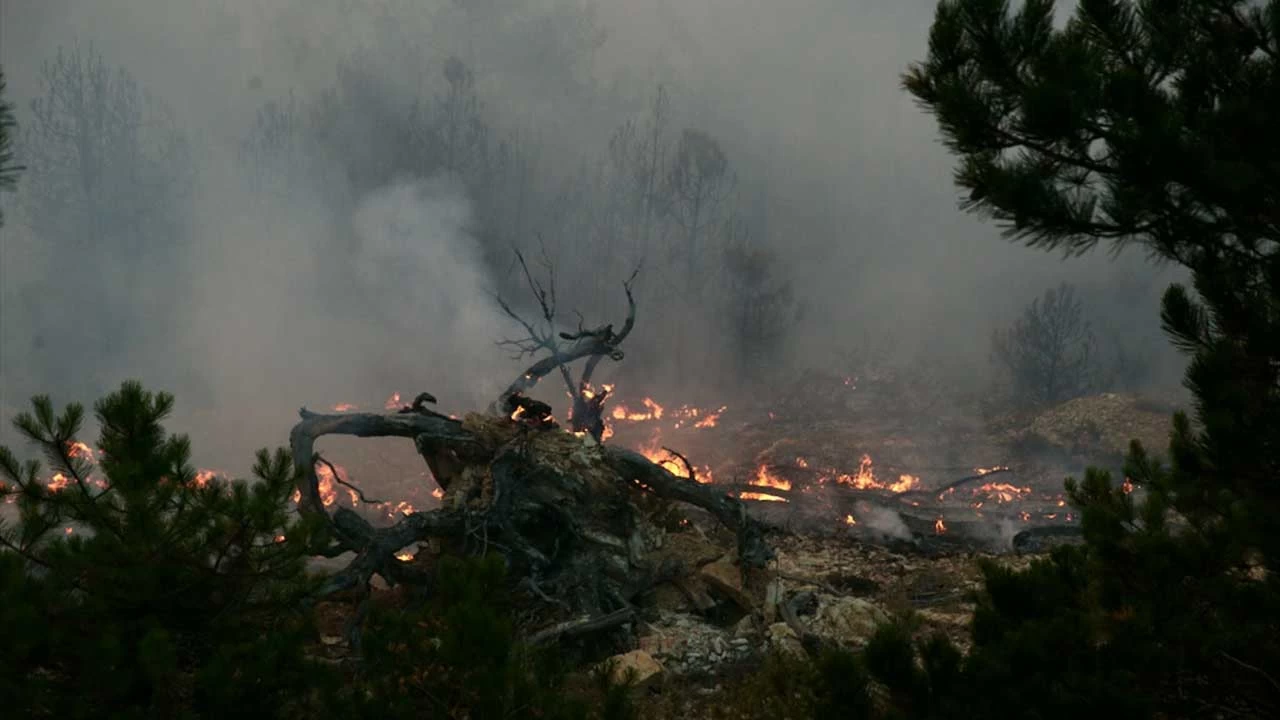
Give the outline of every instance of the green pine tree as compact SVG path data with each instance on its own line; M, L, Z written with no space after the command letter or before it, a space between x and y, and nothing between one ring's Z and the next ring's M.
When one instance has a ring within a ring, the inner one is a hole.
M1027 0L1014 11L1007 0L945 0L938 5L926 60L910 68L903 85L938 120L947 145L961 159L955 181L969 193L962 207L998 220L1008 237L1069 254L1085 253L1102 241L1118 248L1132 245L1191 270L1193 287L1172 286L1163 298L1162 325L1191 360L1185 380L1196 401L1194 417L1175 416L1166 464L1135 443L1124 471L1146 494L1137 502L1101 470L1068 485L1072 501L1083 509L1086 550L1062 553L1023 576L989 573L969 668L976 692L1002 692L993 684L1043 676L1048 697L1125 699L1131 717L1156 712L1258 717L1280 711L1280 370L1280 0L1081 0L1066 27L1056 28L1051 0ZM1005 716L1050 717L1050 710L1020 706ZM1042 609L1044 592L1059 598L1053 607Z
M381 607L370 611L362 646L361 669L354 686L358 698L348 716L384 720L432 717L495 720L517 717L540 718L544 720L634 720L638 716L626 682L616 682L611 669L598 673L589 687L570 686L567 656L553 649L529 647L517 635L503 559L498 554L477 558L443 557L428 595L400 608Z
M0 447L0 471L7 499L16 498L19 521L0 529L0 623L6 635L0 655L0 704L15 717L174 717L215 718L247 712L256 717L282 717L307 706L322 672L303 659L302 648L310 630L301 602L313 588L303 566L315 529L289 516L288 501L295 483L291 460L286 452L258 452L254 484L198 477L189 462L190 444L185 436L167 434L161 423L173 407L172 395L150 393L131 381L96 404L100 455L76 441L85 417L81 405L71 405L57 415L48 396L34 397L32 411L19 415L13 425L44 452L54 474L51 480L38 461L20 462L8 448Z

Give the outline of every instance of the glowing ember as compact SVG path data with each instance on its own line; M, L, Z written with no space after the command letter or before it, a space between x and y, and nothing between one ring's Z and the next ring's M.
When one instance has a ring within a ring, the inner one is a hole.
M382 507L386 512L386 517L390 519L397 519L397 515L401 514L406 515L410 515L417 511L412 504L405 501L400 501L393 503L385 503Z
M432 490L431 495L433 498L440 499L444 499L444 492L442 488L438 487Z
M51 492L59 492L67 487L70 481L66 476L61 473L56 473L47 485L48 490Z
M285 535L281 534L275 536L274 541L276 543L282 543L286 541Z
M844 523L849 526L857 525L855 518L850 514L846 514L844 519Z
M1006 483L986 483L974 490L975 494L980 493L985 494L990 498L999 503L1009 503L1021 498L1031 493L1031 488L1027 487L1019 487Z
M995 466L988 468L974 468L975 474L980 476L989 474L993 472L1004 471L1010 470L1008 466Z
M395 557L399 560L404 562L410 561L414 558L416 553L408 551L402 551L397 553L396 553Z
M68 442L68 455L73 458L86 460L91 462L95 460L95 453L93 449L85 443L77 441Z
M712 413L707 415L695 423L694 427L700 429L716 427L720 416L727 408L727 406L722 406L719 409Z
M510 414L510 419L514 421L518 419L525 414L525 409L523 406L519 406Z
M1125 477L1122 484L1121 489L1124 494L1129 494L1133 492L1134 486L1130 478Z
M336 412L347 412L356 410L358 406L348 403L339 403L332 406L332 410ZM398 396L395 396L397 400L398 403Z
M220 473L207 469L201 469L196 472L192 483L197 487L202 488L206 486L210 481L217 477Z
M610 384L606 384L602 385L600 390L597 391L588 384L583 388L582 393L583 397L588 400L592 400L599 396L603 397L608 395L613 391L614 385Z

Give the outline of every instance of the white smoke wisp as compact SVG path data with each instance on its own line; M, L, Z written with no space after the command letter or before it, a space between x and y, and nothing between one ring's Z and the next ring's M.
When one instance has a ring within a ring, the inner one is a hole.
M238 204L242 210L218 223L201 223L200 228L220 227L200 244L201 273L185 316L192 374L209 388L212 401L178 401L183 420L210 459L251 460L251 448L283 444L301 406L321 412L338 403L351 403L361 410L381 412L384 400L394 391L409 399L425 389L440 399L441 410L459 414L483 408L520 371L494 341L513 334L496 303L478 243L468 231L472 207L462 187L446 178L398 181L361 197L347 217L336 217L303 200ZM334 256L338 229L346 226L354 249L349 255Z
M471 204L460 184L443 176L425 180L404 180L370 193L357 207L352 222L362 248L356 259L356 271L365 285L390 291L387 307L394 308L388 319L389 329L397 334L401 346L392 365L406 374L444 384L434 391L455 395L472 408L490 400L514 377L514 366L494 342L511 334L510 327L492 293L493 283L484 264L480 245L469 231L472 220Z
M913 537L911 532L897 512L886 508L864 504L858 510L858 522L879 535L884 539L893 539L911 541Z

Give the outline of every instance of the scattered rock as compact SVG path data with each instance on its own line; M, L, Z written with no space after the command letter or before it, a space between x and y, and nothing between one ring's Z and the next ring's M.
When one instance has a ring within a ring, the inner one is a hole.
M765 623L771 623L777 620L779 616L779 605L782 601L784 590L783 584L781 578L775 578L766 586L764 602L763 613Z
M769 626L766 632L767 645L770 650L781 655L794 658L806 658L806 653L799 639L793 630L784 622L778 622Z
M708 612L718 604L708 591L707 583L698 577L686 577L675 581L675 585L682 593L691 607L695 610L702 613Z
M865 599L850 597L840 597L827 600L820 605L812 623L812 628L815 633L849 647L859 647L866 644L874 633L878 626L889 621L890 617L883 609Z
M660 657L669 655L675 650L678 645L678 641L671 636L654 634L641 637L638 642L640 650Z
M741 569L734 561L731 554L723 556L717 560L705 565L700 569L698 577L709 585L725 595L745 610L750 611L755 609L755 603L744 586Z
M614 656L605 662L612 663L612 678L615 683L630 682L636 687L644 687L655 682L664 671L663 665L647 652L643 650L636 650L623 654Z

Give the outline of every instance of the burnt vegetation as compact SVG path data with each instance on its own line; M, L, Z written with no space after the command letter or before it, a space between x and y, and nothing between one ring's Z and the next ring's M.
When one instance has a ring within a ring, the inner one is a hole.
M1090 325L1085 318L1081 302L1072 286L1065 284L1047 291L1042 297L1036 299L1008 329L994 331L992 342L993 358L1007 375L1012 397L1036 405L1051 405L1087 394L1097 386L1096 342Z
M805 313L786 260L753 234L770 227L741 196L759 189L710 131L675 124L668 91L660 86L600 153L552 192L538 186L538 143L492 122L475 68L456 55L435 59L437 94L400 107L377 93L378 57L352 57L327 93L265 102L240 157L258 198L291 198L316 177L339 172L325 222L398 177L446 174L477 200L472 230L489 264L514 255L490 307L518 334L493 340L522 366L485 407L458 416L437 408L436 387L379 411L301 409L284 448L258 451L249 481L194 468L191 440L166 429L176 398L127 381L86 409L38 394L12 424L43 464L0 445L0 707L17 717L620 719L648 717L789 718L1256 718L1280 716L1280 103L1280 1L1082 0L1062 25L1048 0L942 0L936 10L926 58L906 70L902 86L940 125L968 211L994 220L1008 239L1071 255L1134 246L1189 275L1164 293L1158 324L1188 360L1185 377L1195 412L1176 412L1160 447L1134 439L1116 467L1092 467L1063 484L1062 521L1007 533L973 507L975 520L930 515L944 500L982 484L987 502L1009 505L1032 491L1003 481L1019 470L1002 465L962 471L929 485L893 467L876 475L869 456L848 473L817 466L774 437L751 463L705 465L691 452L610 441L616 427L663 418L657 402L627 409L603 378L625 365L695 384L719 374L687 339L703 333L731 349L730 387L767 387ZM28 126L19 129L0 83L0 191L20 190L19 217L66 259L87 251L105 266L122 246L153 253L162 296L188 272L168 243L193 176L187 142L167 110L91 49L74 48L45 64ZM1089 296L1063 283L1035 300L990 342L1019 420L1102 391L1132 391L1150 370L1089 308ZM788 400L729 430L745 437L824 407L857 412L843 392L906 406L932 418L945 382L921 368L901 375L883 369L869 340L857 348L848 378L791 377ZM317 444L338 436L410 446L438 491L436 504L418 508L371 499ZM883 593L909 561L986 532L1032 559L1022 565L980 560L960 632L940 632L933 606L953 590L922 575ZM832 522L893 567L877 580L846 571L811 576L779 547L836 542ZM562 21L538 91L561 99L583 91L574 69L601 39L592 23ZM718 674L693 668L670 680L658 657L676 633L715 626ZM344 278L339 264L317 266L315 282L391 305L412 279L390 288ZM130 328L100 328L79 340L107 364L130 364ZM111 275L79 269L63 279L84 289L142 280L140 267ZM713 428L723 413L681 408L678 423ZM66 366L71 392L101 392L103 381ZM324 251L353 257L360 239L336 233ZM351 137L369 146L332 161ZM565 263L583 263L590 271L560 275Z

